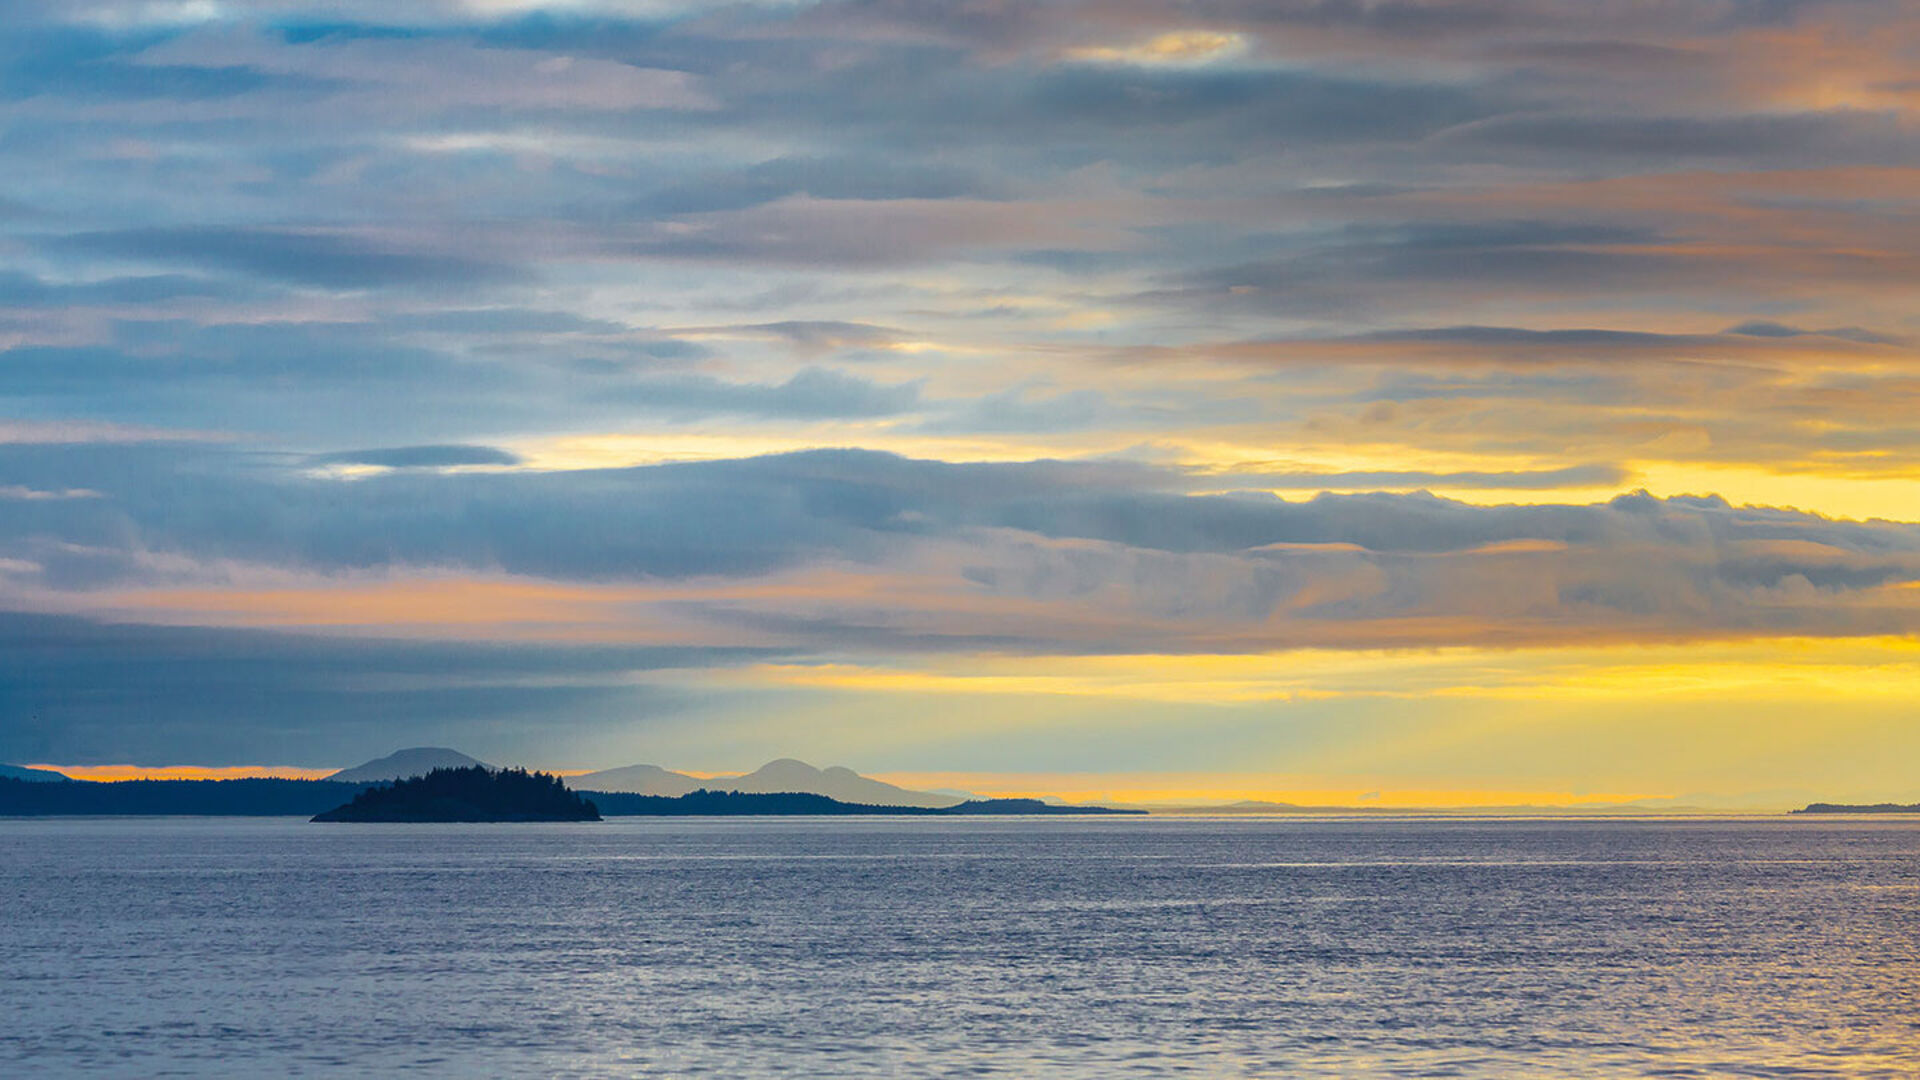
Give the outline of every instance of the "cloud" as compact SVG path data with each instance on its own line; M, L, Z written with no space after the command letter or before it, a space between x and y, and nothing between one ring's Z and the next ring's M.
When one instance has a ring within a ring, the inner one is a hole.
M407 468L435 468L465 466L509 466L519 464L522 460L513 453L493 447L447 444L341 451L312 456L309 461L317 465L358 465L400 469Z
M526 322L508 315L470 331L431 332L403 316L399 333L386 321L220 324L122 319L113 324L114 344L0 348L0 401L47 403L61 415L111 409L117 423L143 428L209 428L243 414L256 431L270 430L297 446L377 445L405 440L465 443L505 430L550 430L588 424L623 425L639 414L683 425L718 416L808 421L899 416L919 408L923 381L877 381L826 368L806 367L766 381L734 380L676 369L715 351L709 345L639 330L531 331L522 339L504 327ZM426 326L451 327L462 317Z
M979 177L954 166L904 164L883 159L782 157L754 164L736 172L704 175L657 190L632 205L633 213L666 216L744 209L791 196L838 200L946 199L987 194Z
M858 269L923 263L966 253L1018 247L1073 237L1085 240L1073 224L1049 219L1040 207L966 199L916 200L826 200L795 196L729 213L688 214L670 221L641 221L607 233L590 243L598 257L637 260L689 260L713 264Z
M74 444L103 443L107 444L229 441L231 436L216 432L144 427L81 419L0 421L0 444Z
M528 276L528 271L500 261L403 249L371 239L332 231L220 226L185 226L82 233L56 239L53 246L81 252L255 274L269 279L324 288L354 290L399 286L466 286L521 280Z
M1424 222L1349 227L1329 236L1306 235L1289 246L1294 250L1280 258L1229 266L1214 266L1189 276L1188 280L1262 303L1308 303L1352 289L1360 299L1413 285L1472 286L1510 285L1536 291L1573 288L1639 287L1650 278L1670 278L1686 257L1685 252L1657 247L1664 238L1644 227L1561 221L1493 221L1468 223Z
M804 350L818 351L856 347L884 346L899 343L905 335L897 329L864 323L835 320L787 320L773 323L684 328L677 332L688 334L717 334L722 336L753 335L787 341Z
M1485 115L1489 106L1469 90L1451 86L1347 77L1321 71L1075 67L1054 71L1034 80L1020 125L1081 142L1089 129L1179 130L1189 140L1197 134L1273 138L1305 138L1335 143L1373 139L1422 137Z
M1501 145L1555 153L1586 155L1614 154L1674 158L1745 158L1760 155L1811 154L1834 144L1834 129L1845 130L1857 116L1812 114L1787 116L1685 117L1546 115L1512 115L1480 120L1446 132L1446 137L1457 142Z
M1474 325L1412 327L1341 335L1263 339L1202 347L1207 354L1224 360L1280 364L1367 363L1409 367L1448 363L1527 362L1547 367L1595 360L1612 364L1688 362L1705 358L1786 363L1818 356L1893 356L1885 349L1856 347L1904 347L1904 338L1855 327L1810 331L1756 320L1715 333L1680 333L1601 327L1548 328Z
M590 318L571 312L508 307L478 308L455 308L399 313L384 320L384 324L398 332L420 332L465 335L511 334L520 335L594 334L614 334L628 332L625 325L611 320Z
M1024 383L983 397L945 416L931 420L925 426L927 430L938 432L1056 432L1087 428L1101 421L1115 419L1119 412L1102 392L1090 388L1043 395L1035 392L1036 386Z
M1564 488L1615 488L1629 479L1628 471L1616 465L1590 464L1553 469L1498 472L1472 471L1442 472L1418 471L1332 472L1255 470L1244 466L1208 477L1221 483L1254 488L1322 490L1404 489L1433 487L1480 490L1548 490Z
M1149 65L1191 65L1217 62L1243 53L1247 47L1247 40L1240 34L1201 30L1169 31L1135 44L1124 46L1083 46L1066 50L1065 55L1068 59L1097 63L1115 63Z
M71 488L52 490L37 489L19 485L0 485L0 500L34 501L97 498L101 497L99 492L82 488Z
M887 327L833 320L788 321L754 325L741 328L776 334L805 345L886 344L898 340L901 335L899 331Z
M1811 336L1831 337L1865 344L1882 345L1902 344L1902 339L1854 327L1837 327L1813 330L1804 329L1768 320L1752 320L1729 328L1725 333L1742 336L1765 338L1793 338Z
M1176 9L1124 0L1040 4L486 4L23 2L0 30L0 155L0 492L0 605L127 622L250 621L338 634L610 640L746 642L862 664L895 652L1208 653L1911 632L1915 527L1674 497L1585 502L1631 484L1874 517L1920 517L1914 287L1920 276L1912 14L1899 2L1715 4L1229 1ZM247 724L284 736L268 671L283 664L304 732L370 698L302 689L319 668L234 637L235 684L202 722L159 660L108 701L153 696L173 735L241 752ZM420 712L458 733L612 708L588 675L545 697L558 650L528 669L512 709L433 682ZM84 688L109 652L47 629L75 658L59 685ZM71 748L145 736L77 715ZM134 635L125 663L179 646ZM398 723L401 695L365 712Z
M797 418L848 418L898 415L916 407L920 393L918 382L888 386L825 369L807 368L778 385L732 383L704 376L669 376L642 380L614 392L620 401L635 407L666 413L727 414Z
M619 602L683 625L689 642L732 624L791 647L871 646L878 626L921 641L995 641L1005 648L1065 653L1199 644L1232 652L1309 644L1361 647L1798 634L1836 636L1909 632L1920 617L1920 525L1832 520L1795 511L1732 507L1719 498L1631 495L1590 505L1477 506L1421 494L1320 495L1299 502L1256 493L1197 495L1213 478L1125 463L952 464L849 451L574 472L442 474L405 469L344 483L292 473L208 474L203 453L166 462L98 447L83 453L43 448L7 455L6 470L41 490L84 486L102 498L28 502L0 523L0 556L39 568L15 584L83 606L142 587L196 588L264 575L467 573L586 583L684 583L652 600L644 588ZM1465 476L1463 487L1608 480L1579 470L1551 476ZM826 573L832 587L740 589L726 583Z
M34 276L15 272L0 274L0 306L21 307L66 307L76 305L155 305L188 299L245 297L257 291L239 284L186 275L154 275L110 278L80 282L50 282Z
M474 42L438 37L328 35L310 38L214 32L181 35L141 50L138 62L146 67L235 68L375 95L388 105L412 112L448 108L486 108L512 110L701 110L716 105L687 72L563 54L544 55L526 50L477 47Z
M1583 349L1680 351L1708 346L1714 343L1713 335L1692 335L1595 328L1542 329L1489 326L1453 326L1374 332L1356 336L1350 340L1396 344L1438 344L1506 348L1515 346L1560 352L1567 347Z
M313 93L338 87L330 80L267 71L243 62L142 63L138 56L142 48L153 43L153 37L70 27L36 27L28 23L11 29L8 46L0 46L9 62L0 71L0 95L17 100L42 94L49 85L57 86L62 101L90 104L150 100L183 102L216 101L265 92Z

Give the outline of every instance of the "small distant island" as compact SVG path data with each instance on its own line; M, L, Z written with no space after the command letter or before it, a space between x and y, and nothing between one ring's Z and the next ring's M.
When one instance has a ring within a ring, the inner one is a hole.
M1910 804L1881 803L1875 804L1847 804L1813 803L1801 809L1788 812L1792 814L1920 814L1920 803Z
M482 765L452 768L435 768L424 775L364 790L346 804L313 816L312 822L379 822L424 823L601 821L596 804L567 789L558 776L514 768L494 770Z

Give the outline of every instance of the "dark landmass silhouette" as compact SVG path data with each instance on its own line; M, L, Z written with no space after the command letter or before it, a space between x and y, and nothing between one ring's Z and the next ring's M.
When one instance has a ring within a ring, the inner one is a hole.
M586 791L605 816L717 816L850 815L916 816L931 812L926 808L899 806L851 804L813 793L754 793L710 790L702 788L679 796L648 795L620 792Z
M0 816L92 815L308 816L338 805L365 790L366 785L335 782L268 778L220 780L137 780L114 782L69 781L63 784L0 778Z
M1150 812L1144 809L1049 803L1037 798L990 798L967 800L956 805L933 810L934 814L955 815L984 814L989 815L1127 815L1144 816Z
M416 823L597 821L602 819L594 803L567 789L557 776L514 768L496 770L479 766L434 769L423 775L360 791L349 803L313 816L312 822L393 822Z
M0 764L0 778L31 782L73 782L71 778L57 771L4 764Z
M322 780L259 778L224 780L151 780L49 783L0 778L0 816L313 816L339 809L367 791L387 788ZM975 799L951 807L921 807L850 803L811 793L753 793L700 790L683 796L669 797L613 792L578 792L607 816L971 815L976 814L1053 815L1094 814L1145 814L1146 810L1053 805L1034 799Z
M1101 807L1051 805L1036 799L998 799L970 800L953 806L931 807L851 803L808 792L765 793L701 789L679 796L644 795L618 792L585 791L605 816L857 816L1058 815L1144 815L1147 811Z
M329 775L323 779L336 782L363 783L387 782L425 775L435 769L476 767L494 768L486 763L453 749L441 747L414 747L398 750L393 753Z
M577 790L678 797L703 788L761 794L812 793L846 803L947 808L963 801L960 797L911 790L863 776L841 765L820 769L797 759L784 758L771 761L751 773L702 779L647 763L568 777L567 784Z
M1813 803L1801 809L1788 812L1794 814L1920 814L1920 803L1910 804L1881 803L1875 804L1847 804Z

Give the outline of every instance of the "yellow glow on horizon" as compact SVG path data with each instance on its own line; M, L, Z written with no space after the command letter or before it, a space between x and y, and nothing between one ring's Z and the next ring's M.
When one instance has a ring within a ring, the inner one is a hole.
M1084 696L1202 705L1428 696L1532 700L1623 700L1702 696L1735 708L1742 701L1920 700L1920 643L1907 637L1856 639L1764 639L1740 642L1558 646L1523 649L1472 647L1393 650L1298 649L1272 653L1063 657L950 656L914 658L886 666L851 664L759 664L715 674L716 680L815 689L934 695Z
M1906 522L1920 521L1920 476L1892 470L1881 476L1836 467L1785 472L1754 465L1679 464L1648 462L1637 465L1645 488L1660 494L1716 494L1735 505L1790 507L1825 516L1866 520L1876 518Z
M127 764L101 765L80 765L32 764L30 768L53 770L77 780L101 782L118 782L136 780L223 780L257 778L316 780L337 772L338 768L311 768L288 766L233 766L217 767L188 765L150 766Z
M1859 640L1794 639L1678 645L1624 645L1526 649L1308 650L1259 655L1044 657L908 656L894 666L766 664L736 668L635 672L640 681L711 689L761 686L860 693L924 704L926 718L898 743L861 736L867 753L938 743L962 730L974 738L1051 729L1056 740L1113 735L1114 726L1085 727L1090 716L1114 714L1073 703L1075 697L1180 705L1276 705L1263 723L1285 724L1288 709L1309 702L1373 700L1391 712L1421 702L1425 718L1417 728L1397 730L1390 750L1369 741L1319 747L1306 757L1275 751L1272 771L1130 772L861 771L904 787L966 790L987 796L1055 796L1074 801L1193 805L1251 800L1310 806L1415 810L1574 806L1672 797L1725 785L1727 764L1759 750L1774 759L1842 737L1884 745L1902 705L1920 699L1920 641L1903 637ZM1616 763L1603 766L1590 790L1559 779L1561 765L1540 766L1521 749L1510 782L1459 783L1448 771L1476 746L1497 747L1595 730L1596 717L1611 717L1659 747L1661 768L1650 772ZM281 767L42 766L84 779L218 779L266 775L316 779L332 770ZM788 707L794 716L838 716L846 703L824 698ZM1215 722L1177 710L1144 715L1127 723ZM857 724L844 730L808 727L825 745L866 729ZM705 779L725 779L738 771L689 769L667 760L664 766ZM1661 705L1667 721L1636 720L1635 707ZM1848 723L1823 710L1851 704L1865 707ZM1254 714L1214 714L1222 724L1245 725ZM1242 761L1251 763L1269 754L1255 741ZM901 706L875 703L876 715L898 714ZM1754 796L1755 809L1777 809L1762 796ZM563 773L590 771L574 760ZM1466 707L1427 708L1449 700Z
M938 789L967 791L987 798L1054 797L1077 803L1126 803L1200 806L1250 802L1286 803L1295 806L1358 809L1477 809L1527 807L1568 807L1600 803L1622 803L1665 796L1630 792L1574 792L1565 790L1440 788L1380 789L1354 786L1337 788L1285 786L1287 779L1239 772L1223 774L935 772L904 771L866 774L873 778L914 790Z
M1865 664L1794 662L1777 654L1699 663L1632 664L1558 673L1537 683L1520 681L1507 685L1435 689L1434 694L1530 700L1549 693L1557 700L1583 699L1625 701L1656 699L1695 698L1722 705L1757 700L1823 702L1920 700L1920 659Z

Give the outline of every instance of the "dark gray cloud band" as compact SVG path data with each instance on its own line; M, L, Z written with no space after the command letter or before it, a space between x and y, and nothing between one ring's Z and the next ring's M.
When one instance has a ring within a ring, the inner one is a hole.
M442 474L405 470L344 482L270 468L244 473L206 470L207 451L39 448L6 450L7 471L38 490L89 489L99 498L23 502L0 522L0 550L17 580L61 591L217 581L224 561L310 574L448 571L606 583L756 576L826 564L853 565L875 574L925 574L935 551L960 546L975 584L1053 600L1065 564L1092 594L1113 593L1115 623L1163 603L1170 585L1203 573L1247 586L1187 611L1199 624L1275 618L1320 581L1349 581L1353 595L1312 607L1330 642L1349 639L1343 627L1417 616L1435 621L1425 644L1478 640L1488 623L1515 627L1545 618L1566 634L1603 633L1629 625L1680 637L1752 632L1877 633L1900 631L1915 617L1877 587L1920 579L1920 526L1832 520L1793 511L1731 507L1717 498L1626 496L1595 505L1476 506L1422 494L1323 495L1299 501L1262 494L1192 495L1208 478L1123 463L949 464L848 450L586 472ZM1513 595L1456 589L1458 576L1509 578Z

